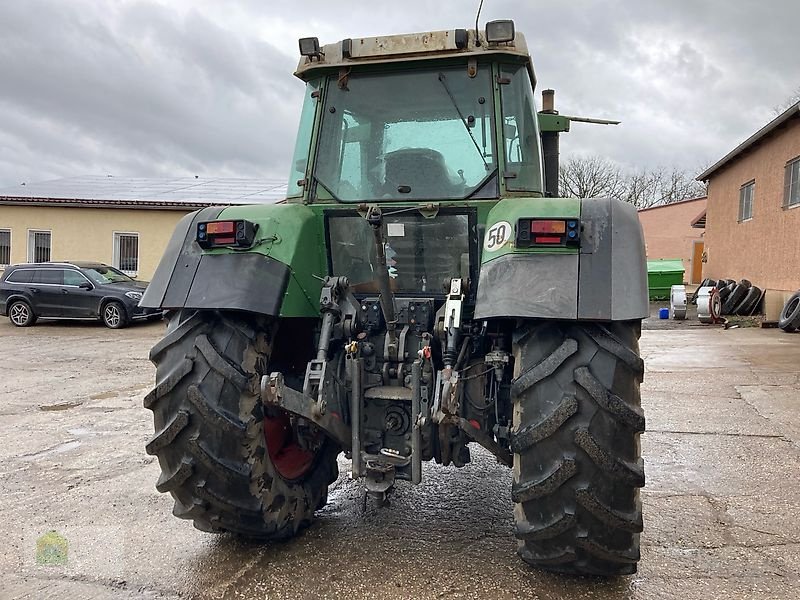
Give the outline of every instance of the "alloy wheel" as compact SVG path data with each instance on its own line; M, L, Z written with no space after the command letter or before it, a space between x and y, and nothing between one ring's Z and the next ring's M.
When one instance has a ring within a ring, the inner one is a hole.
M109 303L104 310L104 321L107 326L111 328L118 328L121 322L122 316L119 308L116 303Z
M26 304L20 302L13 305L11 308L9 316L11 321L18 326L25 326L28 322L30 318L30 310Z

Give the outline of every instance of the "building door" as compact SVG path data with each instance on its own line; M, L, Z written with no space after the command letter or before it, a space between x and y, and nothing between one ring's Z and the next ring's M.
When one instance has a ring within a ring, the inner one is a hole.
M704 250L704 241L700 240L693 241L691 268L691 277L689 283L698 284L702 282L702 272L703 268L702 261L702 257Z

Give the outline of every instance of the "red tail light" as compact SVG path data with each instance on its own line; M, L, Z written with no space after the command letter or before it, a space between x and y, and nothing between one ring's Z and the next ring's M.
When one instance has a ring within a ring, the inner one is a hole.
M575 218L549 219L523 218L518 220L517 227L516 244L517 248L527 248L537 246L547 246L576 247L580 246L581 225L579 220Z
M562 220L535 220L531 222L531 232L534 233L548 234L553 233L563 234L566 230L566 222Z
M258 226L246 220L235 220L233 221L223 221L201 222L197 224L197 231L196 240L199 246L206 249L217 247L251 247L255 240L255 234Z

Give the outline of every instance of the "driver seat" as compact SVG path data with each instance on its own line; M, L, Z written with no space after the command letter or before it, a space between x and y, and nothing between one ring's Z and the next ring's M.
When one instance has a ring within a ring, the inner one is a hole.
M428 196L433 197L449 197L452 185L443 154L435 150L426 148L406 148L387 153L384 158L385 162L385 180L386 192L396 198L399 186L409 186L411 190L409 196L419 198Z

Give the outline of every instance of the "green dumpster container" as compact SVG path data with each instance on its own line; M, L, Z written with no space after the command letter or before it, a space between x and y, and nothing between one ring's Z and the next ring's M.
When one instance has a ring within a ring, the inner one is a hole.
M647 260L649 295L650 300L668 300L670 297L671 286L683 284L684 278L684 269L682 260L678 259Z

